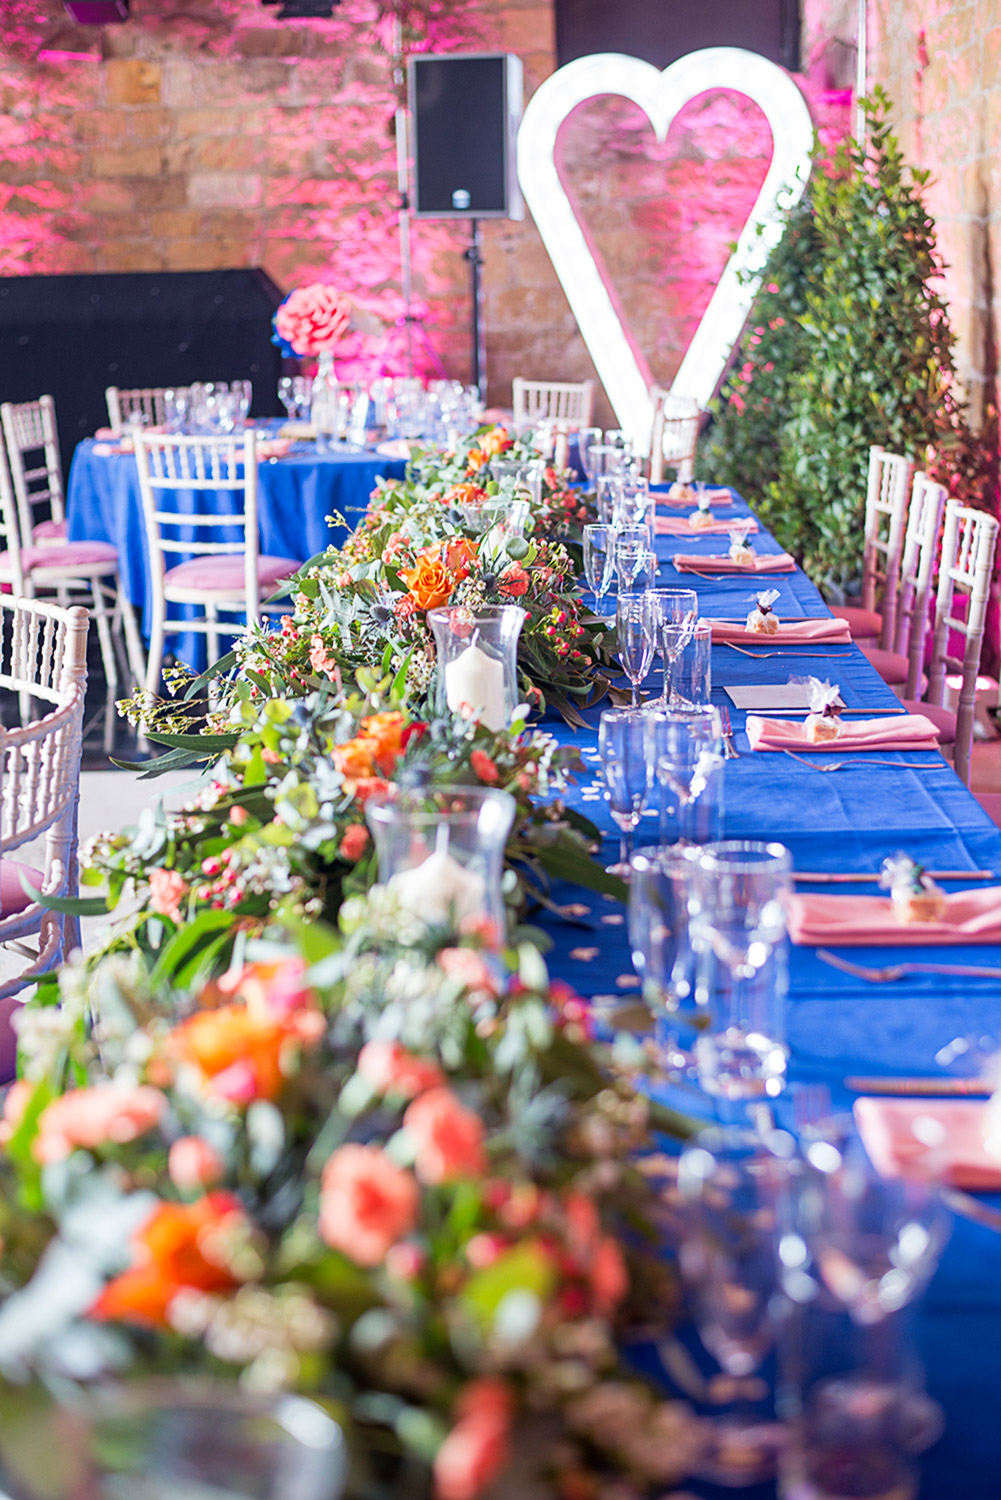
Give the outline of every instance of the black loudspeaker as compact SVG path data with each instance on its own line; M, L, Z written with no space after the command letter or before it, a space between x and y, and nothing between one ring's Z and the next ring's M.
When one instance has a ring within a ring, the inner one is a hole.
M696 6L689 0L662 0L656 5L647 0L617 0L613 6L606 0L555 0L557 54L559 67L588 54L614 52L639 57L661 68L692 51L719 46L739 47L754 51L794 72L799 68L799 0L700 0Z
M54 397L65 473L77 442L108 422L105 388L184 385L197 381L249 378L254 386L253 409L256 415L279 415L276 387L281 371L281 351L271 343L271 318L283 295L264 272L254 269L224 271L102 274L0 278L0 401L26 401L48 393Z
M409 62L409 89L414 167L413 211L418 218L523 218L523 208L516 177L515 146L522 105L522 66L519 58L510 54L471 54L450 56L428 54L412 56Z

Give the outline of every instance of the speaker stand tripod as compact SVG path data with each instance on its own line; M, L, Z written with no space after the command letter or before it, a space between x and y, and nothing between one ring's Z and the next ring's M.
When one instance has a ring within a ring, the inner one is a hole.
M482 245L479 221L473 217L470 221L470 242L463 256L470 268L472 322L471 327L471 362L472 384L477 387L481 401L486 401L486 373L483 281L480 273L483 266Z

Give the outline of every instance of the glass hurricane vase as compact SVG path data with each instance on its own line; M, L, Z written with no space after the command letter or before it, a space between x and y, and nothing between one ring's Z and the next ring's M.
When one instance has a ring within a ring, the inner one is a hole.
M400 905L430 925L458 927L464 919L488 918L497 937L505 935L506 923L502 884L505 849L516 811L513 797L497 789L458 786L402 792L395 796L371 797L364 810L377 847L380 883L395 893Z
M517 655L520 632L527 616L526 611L515 605L486 606L475 613L460 607L444 607L430 610L427 617L434 633L437 652L436 709L440 714L455 713L478 720L489 730L498 731L506 727L519 701Z

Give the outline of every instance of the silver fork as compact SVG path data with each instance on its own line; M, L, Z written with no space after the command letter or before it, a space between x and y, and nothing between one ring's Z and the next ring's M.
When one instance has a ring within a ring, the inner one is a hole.
M733 733L729 710L726 705L721 705L720 714L723 739L724 758L728 760L739 758L739 754L733 742Z
M731 642L718 642L752 659L762 660L774 657L790 657L797 659L810 657L814 658L845 659L851 656L851 652L837 652L833 653L792 650L777 651L765 651L751 650Z
M826 950L817 948L817 956L821 961L854 977L873 983L893 983L910 975L920 973L1001 979L1001 968L971 965L926 963L918 962L878 967L863 966L844 959Z
M825 764L819 764L809 756L802 756L785 749L784 754L813 770L824 773L838 771L845 768L852 768L859 765L879 765L885 768L905 768L926 771L945 769L952 769L943 758L941 765L935 763L929 764L922 763L892 762L870 757L854 755L848 760Z

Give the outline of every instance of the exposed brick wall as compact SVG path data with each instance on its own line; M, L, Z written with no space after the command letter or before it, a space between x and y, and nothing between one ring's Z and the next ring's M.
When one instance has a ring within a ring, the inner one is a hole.
M263 266L283 289L324 274L343 285L355 303L354 325L339 362L347 375L402 368L404 339L394 324L400 313L392 77L374 0L343 0L329 22L280 23L255 0L135 0L125 25L79 29L68 23L59 0L4 0L4 51L0 59L0 274ZM672 376L767 166L768 134L757 108L734 96L711 95L685 109L664 148L656 148L648 125L630 106L609 101L584 107L560 136L563 165L653 373L662 382ZM528 221L484 224L486 308L490 397L505 401L513 374L579 379L595 373L535 227ZM529 94L554 67L552 0L448 0L432 26L435 50L511 49L523 57ZM413 229L417 299L428 310L427 332L449 373L468 378L469 310L464 225L421 221ZM832 81L827 63L816 72L821 89Z
M983 422L987 407L996 402L997 358L1001 312L1001 20L996 0L870 0L871 77L883 83L895 105L894 117L907 159L933 173L926 197L937 224L940 249L948 266L945 285L953 327L959 341L959 366L976 422Z

